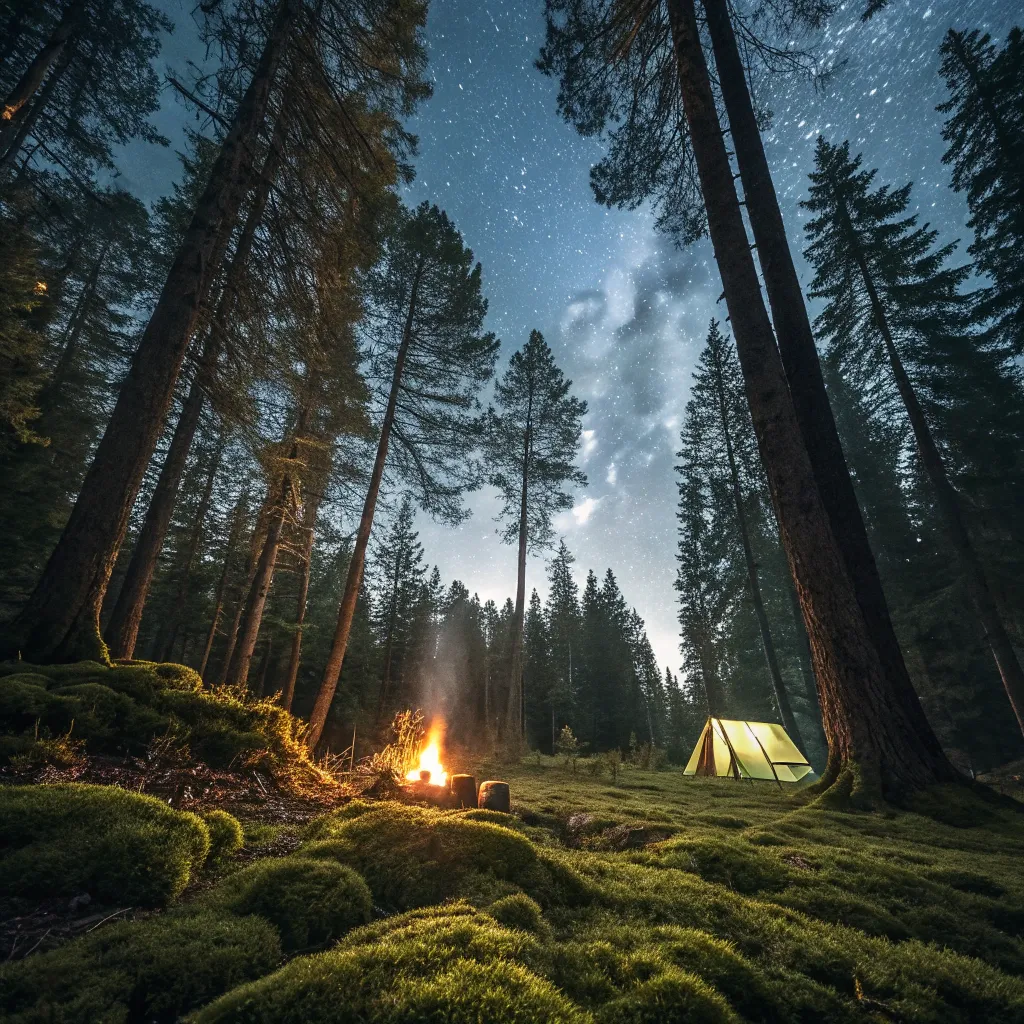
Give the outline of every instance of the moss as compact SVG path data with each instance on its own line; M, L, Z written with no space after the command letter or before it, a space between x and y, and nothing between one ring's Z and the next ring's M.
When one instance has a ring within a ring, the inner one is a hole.
M714 881L746 894L784 889L789 882L788 872L777 860L745 845L713 838L675 840L665 845L663 863L693 871L708 881Z
M323 828L332 837L314 842L304 848L305 856L334 859L352 866L364 876L379 903L395 910L432 904L457 894L470 875L481 875L530 887L542 887L546 879L538 868L537 854L529 840L517 832L490 823L470 820L459 814L439 814L422 808L386 803L379 808L352 818L336 818Z
M288 952L321 948L351 929L368 921L372 908L370 891L363 880L352 870L335 862L293 856L259 861L230 876L215 887L203 900L207 905L238 915L257 914L274 924L280 935L283 948Z
M75 784L0 788L0 872L10 895L29 899L85 893L122 905L161 906L175 898L205 861L209 848L209 829L196 815L175 811L159 800L112 787Z
M583 1021L588 1019L542 977L547 957L535 939L524 932L505 929L487 916L459 904L408 913L353 932L330 952L299 958L262 980L240 987L195 1015L195 1024L321 1024L363 1024L367 1022L460 1021L482 1022Z
M36 672L27 672L18 672L0 676L0 687L13 684L28 684L48 688L52 681L47 677Z
M238 852L244 846L244 833L241 823L231 814L220 809L215 809L201 814L210 834L210 844L209 861L220 861Z
M465 820L476 821L482 821L503 826L509 828L521 828L522 822L515 815L484 808L472 808L462 813L461 817Z
M544 934L546 930L540 905L523 893L515 893L495 901L486 911L505 927Z
M739 1020L719 994L694 975L683 971L669 971L639 985L631 992L607 1004L597 1017L601 1024L665 1024L672 1021L686 1022L686 1024L739 1024Z
M71 942L57 950L0 966L0 1015L10 1024L125 1022L132 1021L167 1024L239 984L269 973L279 964L281 951L274 927L257 917L239 919L203 914L185 918L167 917L107 926L93 934Z

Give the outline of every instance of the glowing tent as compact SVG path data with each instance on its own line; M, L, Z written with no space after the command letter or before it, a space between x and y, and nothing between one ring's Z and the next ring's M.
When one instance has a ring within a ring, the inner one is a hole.
M812 771L812 767L787 734L783 726L778 724L728 720L712 717L708 720L684 771L684 775L694 775L773 780L780 782L797 782Z

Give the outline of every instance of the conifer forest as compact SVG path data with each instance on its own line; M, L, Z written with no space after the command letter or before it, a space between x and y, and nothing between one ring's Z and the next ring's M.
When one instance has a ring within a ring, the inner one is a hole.
M1024 34L1024 9L1001 0L0 0L0 1018L21 1024L548 1022L724 1024L1024 1022Z

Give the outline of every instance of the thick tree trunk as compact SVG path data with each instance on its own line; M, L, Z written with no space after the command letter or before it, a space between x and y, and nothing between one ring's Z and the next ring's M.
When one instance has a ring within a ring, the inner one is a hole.
M409 307L396 359L390 393L383 421L374 464L349 566L332 646L310 718L310 725L307 741L311 749L319 742L335 694L343 663L361 584L367 546L370 536L390 439L405 362L412 339L420 281L424 268L422 259L413 278L410 292Z
M816 483L761 292L702 49L693 0L668 0L682 99L708 215L709 231L722 279L754 426L789 563L796 583L812 649L831 757L822 781L842 784L838 792L863 803L956 776L915 702L916 715L888 679L844 563Z
M0 656L22 656L38 662L109 658L98 627L100 608L133 503L161 432L199 311L217 267L209 265L221 229L234 223L244 195L252 183L254 153L273 85L298 10L297 0L281 0L271 33L173 263L65 529L25 607L8 628L0 649Z
M270 190L280 164L280 154L284 139L284 111L278 116L272 141L265 156L258 184L254 191L245 222L223 282L212 326L206 338L195 377L184 404L121 589L107 628L105 638L113 658L128 659L132 657L148 593L177 499L189 449L200 421L209 377L213 373L223 347L224 331L234 306L237 287L250 257L255 236L263 217ZM217 243L222 254L232 233L226 224Z
M234 550L241 532L244 513L247 505L248 491L243 489L236 504L225 551L223 567L215 593L215 605L198 672L205 680L205 673L223 609L226 590Z
M818 488L858 602L892 690L920 729L928 729L903 659L829 403L806 308L753 107L726 0L703 0L735 153L777 339L796 415Z
M297 600L295 629L293 635L286 678L282 692L282 707L290 712L293 702L296 683L301 660L301 652L303 629L306 616L311 567L311 561L315 536L315 527L320 495L315 493L307 498L303 512L304 523L303 528L304 535L301 556L301 573Z
M752 600L779 713L786 731L799 749L804 750L804 743L792 709L778 662L775 646L762 596L757 566L753 553L743 501L741 485L733 448L723 378L723 370L717 350L714 354L715 360L715 382L730 474L734 502Z
M53 30L49 38L30 63L18 82L4 100L0 116L0 123L15 123L20 111L42 85L48 71L65 49L69 41L78 29L85 14L84 5L80 0L73 0L66 5L60 21Z
M843 200L840 199L840 210L843 226L858 266L900 395L903 400L925 470L935 490L936 501L952 544L961 562L967 589L1020 729L1024 734L1024 674L992 594L984 568L971 540L963 515L959 496L949 479L922 408L898 352L883 304L875 286L872 274Z
M520 749L524 740L522 705L523 701L523 637L525 606L525 578L528 541L528 504L529 466L531 454L531 431L532 393L527 414L527 425L524 438L520 517L517 562L517 593L512 628L509 688L505 727L505 742L511 748Z
M192 573L201 542L212 498L212 494L223 451L224 443L219 441L212 459L197 509L180 581L170 613L171 637L161 657L164 661L168 660L179 630L185 603L191 583Z

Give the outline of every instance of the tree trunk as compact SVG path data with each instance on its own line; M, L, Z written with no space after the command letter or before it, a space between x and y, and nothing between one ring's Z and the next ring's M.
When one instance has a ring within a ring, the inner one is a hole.
M531 391L527 414L527 423L524 440L524 457L521 490L521 503L517 565L517 593L512 628L510 679L505 728L505 743L516 750L523 745L524 733L522 725L523 683L523 637L525 606L525 580L528 533L527 509L528 504L529 466L531 454L531 433L532 395Z
M63 78L70 64L70 51L49 76L33 102L30 110L19 118L14 118L0 130L0 171L4 171L13 165L25 142L34 129L40 117L47 107L57 86Z
M818 489L868 629L869 638L875 646L894 696L905 706L905 714L925 736L930 731L906 669L831 410L805 304L751 100L726 0L702 0L707 20L748 213L771 310L775 333L796 415Z
M343 663L362 579L366 550L370 535L385 464L391 431L395 416L402 375L412 336L419 286L424 267L422 258L414 276L410 292L409 308L401 342L396 357L392 383L374 463L350 562L333 642L311 715L307 742L312 750L319 741L335 694Z
M794 716L778 662L775 647L763 601L756 562L752 551L739 476L733 448L723 381L723 370L720 360L720 353L716 350L713 354L715 361L715 382L731 480L733 496L751 595L779 713L787 733L800 750L804 750L804 743Z
M99 279L111 242L106 239L87 279L83 284L82 290L69 322L60 355L49 380L42 392L41 403L52 405L59 396L69 375L72 363L77 352L79 340L88 317L98 284Z
M197 509L182 574L170 615L171 629L171 638L160 659L165 661L170 659L170 653L178 633L185 603L188 593L192 572L202 539L206 519L209 512L216 475L219 468L224 446L220 440L214 453Z
M198 669L199 675L205 678L205 673L223 608L226 589L234 549L241 531L243 519L249 493L243 489L236 504L225 552L223 568L217 586L215 598L215 606L200 665Z
M226 678L227 685L241 689L245 688L251 661L258 637L265 605L272 584L286 513L294 501L293 490L296 482L293 477L294 467L299 455L299 443L304 433L309 411L303 407L298 416L288 466L282 476L278 499L271 511L266 535L246 599L237 634L237 639L228 662Z
M897 350L885 311L844 201L840 196L840 213L842 224L858 266L900 395L903 400L925 470L935 490L936 501L952 544L960 560L969 594L1020 729L1024 734L1024 674L991 592L985 571L971 540L963 515L959 496L949 479L922 408Z
M823 782L837 785L837 795L867 804L881 797L956 777L917 704L911 709L888 679L844 563L816 483L761 293L703 54L693 0L667 0L683 105L708 216L709 232L720 271L755 430L793 578L796 582L813 655L830 755Z
M85 13L82 0L72 0L66 5L60 21L53 30L49 38L33 59L16 85L3 101L3 108L0 112L0 122L9 124L16 121L18 113L42 85L48 70L59 57L78 28Z
M280 164L280 152L284 139L284 111L278 117L272 142L268 149L244 224L223 283L212 325L206 339L193 382L183 407L153 494L105 635L112 658L132 659L145 604L174 509L190 447L201 418L208 378L213 372L222 350L226 323L234 306L237 286L250 256L256 232L262 220L270 190ZM223 253L231 233L226 224L217 243Z
M281 0L271 33L170 270L65 529L25 607L5 632L0 657L21 655L35 662L66 661L89 658L106 661L109 656L100 634L99 613L106 587L147 465L161 433L201 305L217 268L209 264L221 229L234 223L244 195L252 183L254 150L265 117L271 89L297 13L297 0Z
M284 709L290 711L292 706L301 657L302 636L306 613L311 567L311 560L314 543L316 518L321 495L317 494L307 498L304 510L304 538L301 556L302 564L296 612L296 623L289 658L288 670L283 689L281 702Z

